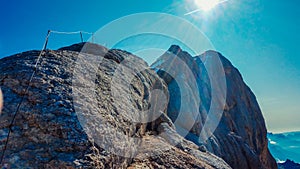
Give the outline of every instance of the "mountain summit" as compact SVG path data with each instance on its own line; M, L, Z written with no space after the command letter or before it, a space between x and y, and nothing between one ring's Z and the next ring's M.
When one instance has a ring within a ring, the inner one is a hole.
M219 53L214 51L208 51L198 56L193 57L183 50L178 46L174 45L152 65L162 79L166 82L170 94L170 98L167 110L167 114L171 118L175 125L177 132L188 132L185 138L194 142L199 146L204 146L209 151L224 159L232 168L277 168L276 162L268 150L267 132L262 114L254 94L244 82L240 73L226 58ZM180 102L184 94L192 97L184 98L184 102ZM210 127L205 127L211 122ZM189 123L194 125L188 127ZM183 63L187 67L181 66ZM172 72L169 70L177 70ZM169 77L172 73L172 78Z
M2 155L1 166L11 168L188 168L277 168L276 164L267 147L265 123L254 95L243 81L237 69L219 53L211 51L195 57L183 51L177 46L173 46L150 68L145 61L123 50L107 49L99 45L82 43L55 50L37 51L29 51L4 58L0 60L0 85L4 98L4 105L0 120L0 147ZM216 92L222 94L225 89L227 94L224 107L220 115L213 113L209 116L210 109L220 104L211 104L215 101L213 84L220 82L219 75L211 77L210 70L215 60L220 59L224 68L226 88L220 87ZM204 124L209 117L220 118L215 129ZM36 70L34 66L40 53L42 54ZM165 69L176 66L175 70ZM29 79L36 71L31 81ZM181 60L172 60L177 57Z

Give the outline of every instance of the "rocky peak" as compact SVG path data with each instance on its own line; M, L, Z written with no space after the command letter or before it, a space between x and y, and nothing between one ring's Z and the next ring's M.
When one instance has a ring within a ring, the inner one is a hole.
M270 153L268 147L265 122L254 94L244 82L240 73L222 54L211 50L193 58L194 62L189 59L180 59L184 62L174 62L174 58L165 53L160 59L160 65L153 65L160 77L165 80L171 93L167 113L175 124L176 129L180 133L184 133L184 137L199 145L205 146L207 150L217 155L225 160L232 168L277 168L276 162ZM177 56L190 56L182 52L179 46L174 45L168 50ZM208 119L213 119L212 125L218 123L217 129L211 131L210 128L205 128ZM190 100L182 97L184 95L192 96ZM169 72L171 68L178 70L176 73ZM213 91L217 91L218 96L214 98ZM213 113L220 109L221 115ZM210 108L214 110L211 115L209 113ZM190 71L195 76L188 76ZM226 99L223 106L222 98ZM189 65L187 68L183 66L184 64ZM188 107L184 108L186 102ZM182 58L191 58L189 57L179 57ZM190 123L195 125L186 125ZM181 102L182 98L185 102ZM180 79L175 77L182 77ZM205 136L209 137L207 140ZM159 73L166 72L167 69L167 73Z
M103 53L108 51L109 50L105 47L97 44L87 42L83 42L81 43L75 44L68 46L57 49L60 50L64 50L69 51L82 52L90 54L99 55L103 54Z
M163 91L167 102L168 96L167 86L160 77L153 71L147 65L143 60L127 52L119 50L108 50L98 45L86 46L82 44L77 44L65 48L43 51L42 56L35 73L33 80L29 82L31 76L40 51L29 51L0 59L0 84L4 97L4 107L0 119L0 148L3 158L0 165L7 168L29 168L33 167L40 168L231 168L222 159L202 149L197 145L185 139L174 130L174 125L167 115L166 108L162 106L161 110L157 110L159 103L155 102L156 98L152 91ZM140 113L149 108L153 111L145 117L151 117L152 113L158 114L154 120L142 122L136 121L136 117L143 117ZM144 69L133 77L129 72ZM120 68L120 61L131 58L122 63L125 67ZM90 73L96 73L92 80L90 78ZM94 64L95 60L100 58L101 62ZM93 49L83 52L82 48ZM16 109L21 102L20 108L16 114ZM29 84L28 92L24 92ZM78 65L79 60L82 64Z
M169 49L167 51L175 55L176 55L182 51L183 50L179 47L181 46L175 45L171 45Z
M4 100L4 107L0 119L0 149L3 154L1 166L12 168L28 168L32 167L45 168L199 168L277 168L275 161L269 152L267 144L265 123L254 94L244 82L238 70L223 56L219 53L214 51L208 51L201 55L193 57L178 46L174 45L149 68L146 62L128 52L116 49L107 49L100 45L85 43L81 43L54 50L47 50L42 52L42 57L31 82L29 80L34 70L34 66L41 51L29 51L0 59L0 86L3 92ZM211 118L217 125L216 129L207 128L206 121ZM222 94L226 91L226 100L222 106L222 100L225 96L214 98L214 90ZM226 86L218 85L215 89L213 84L221 84L223 78ZM223 110L220 116L215 112L219 109ZM211 117L209 109L214 109ZM16 114L16 108L21 104ZM28 92L24 91L29 85ZM211 102L217 105L212 106Z

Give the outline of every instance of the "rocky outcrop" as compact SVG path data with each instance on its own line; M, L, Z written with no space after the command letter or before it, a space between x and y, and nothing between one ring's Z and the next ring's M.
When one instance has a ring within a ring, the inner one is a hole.
M91 44L83 46L85 44L79 44L57 50L47 50L42 52L42 56L36 68L34 67L40 51L29 51L4 58L0 60L0 84L4 97L4 106L0 119L0 151L2 155L1 166L8 168L230 168L222 159L207 151L203 148L185 139L174 130L174 125L167 115L167 108L155 101L156 96L163 96L168 101L169 96L166 84L157 75L153 70L149 69L145 62L127 52L119 50L109 50L101 46ZM31 82L28 81L35 69L36 71ZM137 72L135 76L131 76L131 72ZM161 92L156 95L152 90ZM149 112L146 115L140 112ZM156 117L151 120L152 116Z
M253 168L277 168L276 162L268 150L267 133L264 120L261 111L254 95L250 89L244 82L240 73L226 58L219 53L214 51L208 51L201 55L193 57L186 52L182 51L179 46L174 45L152 65L162 79L167 83L170 96L167 113L174 123L177 131L186 138L200 146L204 146L207 150L222 158L233 168L240 169Z

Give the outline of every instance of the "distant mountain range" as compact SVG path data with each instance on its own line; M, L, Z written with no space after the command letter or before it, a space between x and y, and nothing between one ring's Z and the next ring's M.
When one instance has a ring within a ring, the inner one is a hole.
M300 131L296 131L298 132L278 133L279 134L272 133L268 133L269 148L272 154L277 161L278 163L282 163L288 159L293 161L297 163L300 163Z
M300 164L296 163L295 162L288 159L289 160L287 160L283 163L278 163L278 169L300 169Z

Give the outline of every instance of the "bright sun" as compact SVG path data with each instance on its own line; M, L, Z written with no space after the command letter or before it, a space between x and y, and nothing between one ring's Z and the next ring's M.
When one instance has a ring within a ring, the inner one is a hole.
M220 0L195 0L195 3L198 7L199 8L205 11L209 11L210 10L220 3Z
M192 0L193 4L197 6L197 9L193 11L191 11L183 15L188 15L201 11L205 11L205 12L209 11L218 5L228 1L230 0Z

